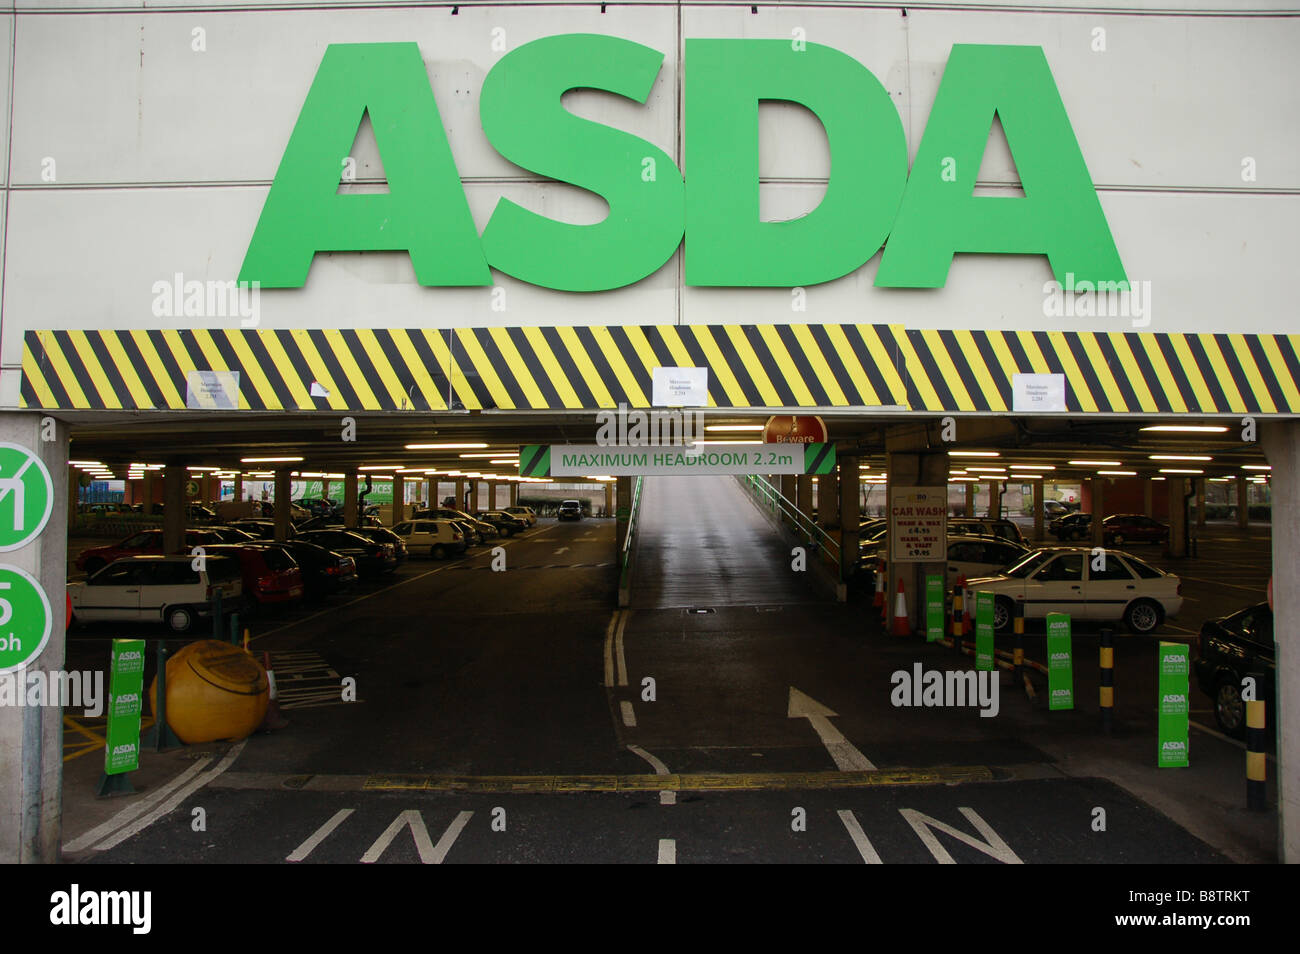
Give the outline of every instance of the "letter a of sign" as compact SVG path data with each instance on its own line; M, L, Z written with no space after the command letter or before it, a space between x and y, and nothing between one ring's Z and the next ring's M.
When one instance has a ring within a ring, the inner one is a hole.
M879 287L943 287L955 252L1046 255L1057 281L1065 286L1069 272L1077 282L1128 282L1091 178L1041 47L954 44L874 284ZM1001 121L1023 188L1024 198L972 195L995 113ZM945 157L956 157L957 180L946 182L936 173L921 175L916 170L939 170Z
M418 283L425 286L487 286L492 282L417 43L376 43L372 44L329 44L286 148L242 266L239 281L259 281L262 287L300 287L305 283L315 252L336 250L408 250ZM383 194L339 194L340 161L351 153L360 122L368 111L390 190Z

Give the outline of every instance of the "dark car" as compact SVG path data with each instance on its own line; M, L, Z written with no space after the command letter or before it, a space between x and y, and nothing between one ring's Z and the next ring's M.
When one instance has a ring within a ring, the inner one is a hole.
M290 553L297 562L301 571L306 597L314 600L349 588L357 579L357 561L351 557L304 540L295 540L285 542L257 541L255 547L280 548Z
M1242 698L1242 684L1246 676L1257 676L1257 698L1265 702L1267 724L1275 726L1275 644L1273 628L1273 614L1267 603L1260 603L1220 619L1203 622L1200 633L1198 657L1194 665L1199 687L1213 702L1216 721L1223 732L1234 737L1244 737L1246 725L1245 704Z
M1018 544L1024 544L1023 535L1019 527L1011 520L987 517L983 518L960 517L948 519L948 534L959 534L990 535Z
M209 555L218 556L232 556L240 561L244 600L257 608L297 602L305 593L303 576L296 560L288 551L280 547L254 544L249 545L233 544L220 544L204 548Z
M1059 540L1063 542L1078 539L1082 540L1090 535L1091 529L1091 514L1083 512L1073 512L1052 520L1049 525L1049 531Z
M384 527L364 526L350 531L367 538L379 544L391 546L397 563L405 561L409 555L405 540L391 529Z
M246 530L231 526L215 525L217 526L203 527L204 531L215 535L220 543L245 543L257 540L258 536Z
M568 520L581 520L583 517L583 510L581 501L574 499L562 501L557 510L557 519L561 521Z
M342 512L314 517L297 525L298 530L305 530L339 528L347 529L346 522ZM358 527L383 527L384 525L378 517L371 514L359 514L357 519Z
M75 566L91 575L110 563L122 557L144 554L161 554L163 550L163 531L159 529L151 529L138 532L115 544L92 547L81 552L76 559ZM217 535L207 530L192 529L185 532L185 549L191 549L196 546L205 546L222 542Z
M1119 547L1133 542L1168 543L1170 530L1167 525L1145 516L1134 514L1118 514L1105 517L1102 521L1103 541L1107 547Z
M244 517L230 521L226 526L235 528L250 534L259 539L274 540L275 536L275 525L273 520L254 517ZM287 538L291 540L295 538L297 531L294 525L290 523L287 528Z
M342 511L342 503L325 498L303 498L293 502L297 506L307 510L313 517L328 516L334 516Z
M397 566L395 547L390 543L377 542L355 531L335 528L309 530L300 534L298 538L327 548L336 552L354 558L360 575L369 576L393 572Z
M527 529L527 521L502 511L481 511L474 514L475 518L494 526L501 535L508 537Z

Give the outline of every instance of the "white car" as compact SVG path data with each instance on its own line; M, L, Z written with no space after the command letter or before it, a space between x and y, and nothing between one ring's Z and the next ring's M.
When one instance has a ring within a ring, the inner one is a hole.
M950 592L960 577L982 577L1018 562L1030 551L1023 545L991 535L952 534L947 537L947 557L945 592ZM881 538L885 543L876 542L863 548L860 565L864 573L862 583L867 589L875 586L874 574L879 561L887 555L887 536Z
M1153 633L1166 618L1176 617L1182 606L1181 583L1178 577L1158 569L1120 550L1104 550L1104 566L1095 565L1100 561L1089 547L1048 547L1030 551L1020 561L995 575L967 580L968 592L988 591L995 595L993 626L997 632L1011 632L1016 602L1023 603L1026 618L1044 618L1049 612L1068 613L1074 619L1124 622L1131 632L1142 635Z
M80 621L164 622L176 633L190 630L199 617L210 616L218 590L225 608L237 610L242 596L241 567L238 559L222 556L207 556L202 570L193 569L194 558L190 556L138 555L118 559L90 577L87 581L67 585L74 619Z
M451 555L463 554L468 546L462 533L451 519L416 519L398 524L391 529L405 540L409 552L427 552L435 559L443 559Z
M529 507L517 506L505 508L504 512L526 521L529 526L535 525L538 519L537 515L533 509Z

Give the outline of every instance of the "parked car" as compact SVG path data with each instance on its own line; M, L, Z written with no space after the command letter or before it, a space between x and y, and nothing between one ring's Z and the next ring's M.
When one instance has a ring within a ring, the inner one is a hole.
M505 512L523 520L530 526L536 525L538 518L536 512L530 507L520 506L504 508Z
M1071 512L1071 509L1061 502L1054 500L1046 500L1044 503L1044 516L1050 519L1061 516Z
M103 621L162 622L175 632L188 632L200 617L210 616L214 599L219 590L224 605L236 605L242 594L240 563L226 556L214 556L204 561L203 570L195 570L191 556L168 556L160 555L134 555L117 559L89 577L88 581L69 583L68 592L74 621L84 622Z
M229 521L226 526L235 528L250 534L259 539L274 540L275 536L275 525L272 519L253 517L244 517ZM297 529L291 522L287 528L287 537L290 541L296 537Z
M557 510L557 519L561 521L568 520L581 520L583 517L583 509L581 500L571 499L562 501Z
M408 549L404 539L387 527L362 526L351 530L350 532L360 535L380 544L392 547L394 557L397 563L404 562L408 557Z
M427 519L407 521L396 525L392 531L404 539L408 550L415 552L427 552L433 559L443 559L449 556L462 554L468 549L464 533L453 520L441 519Z
M1020 561L996 574L967 580L968 591L989 591L995 596L993 624L997 632L1010 632L1017 602L1023 604L1025 617L1040 619L1053 612L1069 613L1075 620L1122 621L1134 634L1145 635L1156 631L1166 618L1176 617L1182 606L1180 579L1119 550L1106 551L1104 569L1095 569L1089 547L1047 547L1029 551Z
M1117 547L1136 542L1157 543L1168 543L1170 530L1169 526L1146 516L1137 514L1116 514L1103 518L1102 523L1103 540L1106 547Z
M300 534L299 538L353 558L361 575L368 576L393 572L397 566L395 547L390 543L380 543L351 530L329 528L306 531Z
M1087 538L1091 532L1091 513L1076 511L1052 520L1049 525L1049 532L1059 540L1063 542Z
M313 517L297 525L296 529L300 531L313 529L334 528L347 528L342 512ZM376 516L369 514L358 514L357 522L359 527L384 527L382 521Z
M314 600L348 589L357 579L357 564L354 558L304 540L295 540L277 543L272 541L258 540L252 545L269 548L281 548L290 553L297 562L301 571L306 598Z
M509 537L528 528L527 522L503 511L492 510L476 512L474 518L493 525L501 535Z
M1234 737L1244 737L1246 727L1245 704L1242 698L1243 678L1253 674L1264 677L1257 683L1257 698L1265 702L1267 725L1275 726L1275 660L1276 648L1273 627L1273 613L1267 603L1259 603L1220 619L1203 622L1200 633L1198 657L1194 665L1198 686L1213 702L1216 721L1223 732Z
M306 510L314 517L333 516L342 512L342 503L327 498L303 498L293 502L295 506Z
M221 525L216 525L203 528L207 532L216 536L221 543L245 543L257 540L258 536L244 529L238 527Z
M115 544L92 547L82 551L75 560L75 566L91 575L121 557L145 554L163 554L163 531L159 529L148 529L136 533ZM185 531L185 551L197 546L207 546L221 542L219 536L208 530L192 529Z
M206 548L208 557L226 555L238 560L241 568L243 596L253 609L292 603L302 599L305 592L303 576L296 560L290 552L280 547L254 544L250 545L234 544L220 544Z
M947 541L947 559L945 591L952 590L959 577L980 577L994 573L1019 561L1030 550L1024 545L990 535L950 534ZM866 589L874 589L876 568L880 560L888 557L887 545L865 547L861 552L859 567L859 585Z
M948 534L967 533L992 535L1019 544L1024 544L1023 535L1019 527L1012 521L1000 518L981 518L960 517L948 519Z
M499 532L495 526L484 521L479 520L461 511L447 507L439 507L416 512L411 519L449 519L461 524L468 529L469 534L466 538L467 545L476 542L481 544L499 536Z

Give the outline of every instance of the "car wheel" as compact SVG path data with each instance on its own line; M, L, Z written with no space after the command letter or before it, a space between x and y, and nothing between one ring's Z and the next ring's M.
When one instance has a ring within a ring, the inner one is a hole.
M1124 621L1129 630L1135 634L1144 635L1154 632L1158 627L1161 621L1161 612L1159 606L1150 600L1141 599L1134 602L1125 610Z
M167 607L164 613L164 618L169 628L175 633L186 633L192 628L195 618L194 612L190 607L182 606Z
M1224 733L1234 737L1244 736L1245 722L1245 704L1241 696L1240 687L1231 675L1220 676L1215 686L1214 699L1214 713L1217 724Z
M94 557L86 561L85 568L87 577L92 576L107 565L105 559Z
M431 556L433 559L440 560L445 559L447 555L447 551L445 546L441 544L433 546L431 550Z
M993 626L995 633L1005 634L1012 631L1015 612L1014 602L1009 598L1000 596L995 599L993 610Z
M1124 538L1123 534L1116 533L1110 539L1110 546L1117 547L1124 545Z

